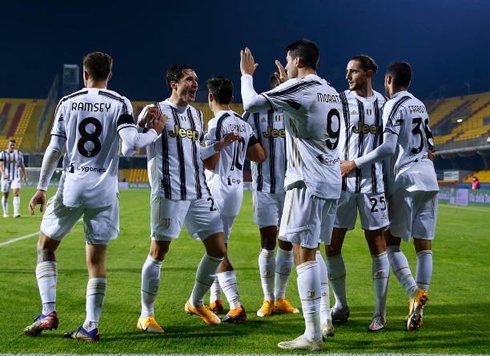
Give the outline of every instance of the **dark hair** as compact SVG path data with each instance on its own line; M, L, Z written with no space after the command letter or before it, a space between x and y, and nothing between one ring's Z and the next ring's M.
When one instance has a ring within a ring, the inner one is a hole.
M9 139L9 141L7 142L12 143L16 143L16 140L14 139Z
M386 75L389 75L393 77L393 82L395 87L407 87L410 85L410 81L412 76L412 69L409 63L405 62L394 62L388 66L386 71Z
M364 54L360 54L362 55L357 55L351 58L351 60L354 60L359 61L361 67L366 73L369 69L373 71L373 74L377 72L378 66L374 59L368 55Z
M173 81L177 83L178 83L183 76L185 71L188 70L193 70L195 69L191 66L187 64L174 64L168 68L166 75L166 82L169 92L172 93L172 89L170 83Z
M296 41L286 46L285 50L289 52L292 59L299 57L303 62L306 67L316 70L319 59L319 50L316 44L312 41L305 39L301 39L303 40Z
M112 57L107 54L100 52L94 52L86 55L83 60L83 64L84 68L88 73L90 78L95 81L104 81L108 79L110 72L111 74L113 60Z
M273 72L269 77L269 82L271 89L275 88L276 86L279 82L275 74L279 72Z
M228 78L222 77L212 77L207 82L207 87L209 91L213 96L215 101L219 104L223 104L227 105L231 102L233 95L233 84Z

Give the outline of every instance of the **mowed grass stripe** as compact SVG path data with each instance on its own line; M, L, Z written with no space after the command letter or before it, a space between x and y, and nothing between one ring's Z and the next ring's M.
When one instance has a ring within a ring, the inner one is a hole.
M60 329L34 337L27 337L21 332L40 312L40 301L35 275L37 238L27 239L0 247L0 287L2 291L0 314L0 353L59 354L197 354L266 354L289 353L277 348L277 342L294 338L304 331L302 315L274 315L269 318L258 318L255 313L263 301L257 262L260 246L258 227L253 223L251 193L246 191L242 210L234 226L229 246L229 254L237 272L238 287L249 318L246 324L208 327L198 317L185 315L184 305L190 294L194 281L196 268L204 252L202 243L191 239L184 229L179 239L173 242L162 268L160 288L155 307L156 318L166 332L160 336L137 331L136 324L140 310L140 284L141 268L148 253L150 242L149 190L123 190L120 196L120 237L109 244L106 263L108 286L100 327L102 343L92 344L63 339L63 332L75 330L84 321L87 274L85 265L83 224L77 224L61 244L57 253L58 273L58 291L57 310L60 317ZM490 314L490 268L488 258L490 229L486 211L467 211L440 204L436 238L433 243L434 257L434 272L429 292L430 298L425 311L424 327L417 333L404 331L408 297L392 273L390 278L387 308L387 331L377 334L368 333L367 328L371 320L374 301L371 271L371 258L362 231L357 229L347 234L343 251L347 272L347 291L351 317L346 325L336 325L336 336L326 341L326 353L386 353L489 354ZM35 189L22 188L22 219L2 219L2 241L26 235L39 230L41 215L27 216L27 203ZM300 307L296 284L296 274L294 270L286 293L294 306ZM412 243L402 243L414 274L416 259ZM18 231L5 238L3 231Z

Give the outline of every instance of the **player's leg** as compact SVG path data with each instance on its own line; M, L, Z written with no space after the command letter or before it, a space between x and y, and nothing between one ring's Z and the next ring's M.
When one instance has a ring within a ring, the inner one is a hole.
M330 298L328 278L328 273L326 265L320 250L318 249L316 252L316 260L318 264L320 276L321 290L320 313L320 319L322 330L322 335L325 339L328 337L333 337L335 332L330 311Z
M19 214L20 202L20 187L18 188L14 188L13 191L13 202L14 214L14 218L17 218L21 216L20 212Z
M326 258L326 265L330 282L335 299L335 303L331 311L333 321L337 321L346 322L349 316L349 310L346 295L346 270L344 261L341 253L344 240L347 230L347 228L334 228L332 232L331 243L325 246Z
M197 268L195 281L191 295L185 306L185 311L189 314L194 314L199 315L206 324L213 325L219 325L221 321L208 307L204 305L204 297L209 290L215 278L219 267L226 253L226 248L224 243L223 228L222 222L219 213L213 207L212 201L205 199L199 199L192 202L185 218L185 224L189 233L193 237L199 237L203 243L206 251Z
M4 179L3 178L1 182L2 194L2 202L3 216L4 218L9 216L8 213L8 199L10 186L10 182L8 180Z
M275 297L274 310L286 313L292 313L294 314L299 313L299 310L291 305L288 298L285 297L287 286L291 272L294 266L292 244L279 238L278 240L278 247L276 255L275 264L274 294Z
M81 216L81 209L68 209L58 202L54 196L48 202L43 217L40 229L41 231L37 246L37 255L36 276L42 304L42 313L33 321L35 322L24 329L24 333L28 335L38 335L44 330L56 329L59 323L58 317L56 311L56 302L57 280L58 273L55 252L64 236L69 233L74 225Z
M274 280L276 272L276 261L275 252L277 232L278 232L277 226L268 226L259 228L261 239L261 249L258 260L261 283L263 294L263 302L261 307L257 312L258 317L264 317L272 315L274 308L275 295L274 294Z
M372 276L374 285L375 301L375 307L373 313L373 320L368 329L375 332L384 330L386 323L386 306L388 283L390 270L389 267L390 267L386 250L386 243L383 232L384 228L373 230L365 230L365 236L372 258Z

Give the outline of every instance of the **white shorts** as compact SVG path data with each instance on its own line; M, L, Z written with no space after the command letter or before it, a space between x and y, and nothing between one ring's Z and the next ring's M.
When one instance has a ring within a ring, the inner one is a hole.
M317 248L319 243L330 245L337 207L337 199L324 199L316 197L310 194L306 187L289 189L286 193L285 203L280 226L279 237L281 240L286 241L308 248L313 249Z
M437 191L421 191L409 192L404 189L398 189L389 199L389 210L390 222L389 227L390 231L393 236L402 238L404 241L409 242L412 236L424 240L433 240L435 233L438 206Z
M255 223L259 226L259 229L270 226L280 226L280 222L284 206L285 194L273 194L253 190L253 219Z
M168 199L158 196L152 196L151 205L151 239L158 241L170 241L179 237L184 223L191 237L198 238L203 241L208 237L216 233L223 232L223 225L218 211L213 198L190 200L174 200Z
M378 194L365 194L342 191L339 199L335 223L335 228L347 228L347 230L354 230L358 211L360 216L362 229L365 230L376 230L385 227L389 224L387 204L384 193Z
M3 179L2 177L1 184L1 189L2 193L6 193L9 192L10 189L14 190L15 189L20 189L21 187L21 182L20 178L18 178L13 180Z
M85 237L85 241L89 244L100 245L107 245L109 241L117 238L119 231L119 210L118 199L112 206L92 208L82 206L80 207L66 207L53 196L49 200L41 224L41 231L49 237L55 240L61 241L65 235L69 233L77 221L83 216Z
M236 218L236 216L228 216L220 215L223 226L224 239L224 243L228 243L232 228L234 222Z

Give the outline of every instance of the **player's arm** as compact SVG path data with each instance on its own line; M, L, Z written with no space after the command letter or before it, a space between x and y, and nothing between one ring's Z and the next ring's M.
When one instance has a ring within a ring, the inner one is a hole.
M227 134L219 141L215 142L211 142L207 141L206 146L201 148L201 158L203 161L204 168L211 170L215 168L219 160L220 154L220 150L230 145L234 142L238 140L242 139L240 135L232 132Z
M8 179L8 175L5 173L4 168L4 164L3 160L0 160L0 171L4 179Z
M32 216L34 214L35 206L39 204L40 205L40 211L43 212L46 199L46 192L52 176L56 168L64 146L66 142L66 137L62 137L57 135L52 135L50 143L46 149L43 159L41 169L39 180L37 187L37 191L31 199L29 205L29 210Z
M246 159L250 160L255 162L262 163L264 162L266 158L264 149L254 135L252 135L249 140L246 155Z
M395 153L396 145L398 139L398 135L391 131L385 131L383 138L383 143L374 150L367 154L356 159L352 161L341 161L341 170L342 176L347 176L353 169L357 168L361 168L364 166L369 165L382 160L390 156Z
M243 106L245 110L253 112L265 109L269 109L271 106L268 101L264 96L257 94L253 86L253 74L258 65L255 61L249 49L246 48L240 52L240 68L242 76L241 79L241 90L242 96Z
M20 165L23 175L23 179L22 177L23 182L25 182L27 178L27 174L26 172L25 165L22 161L20 164Z

